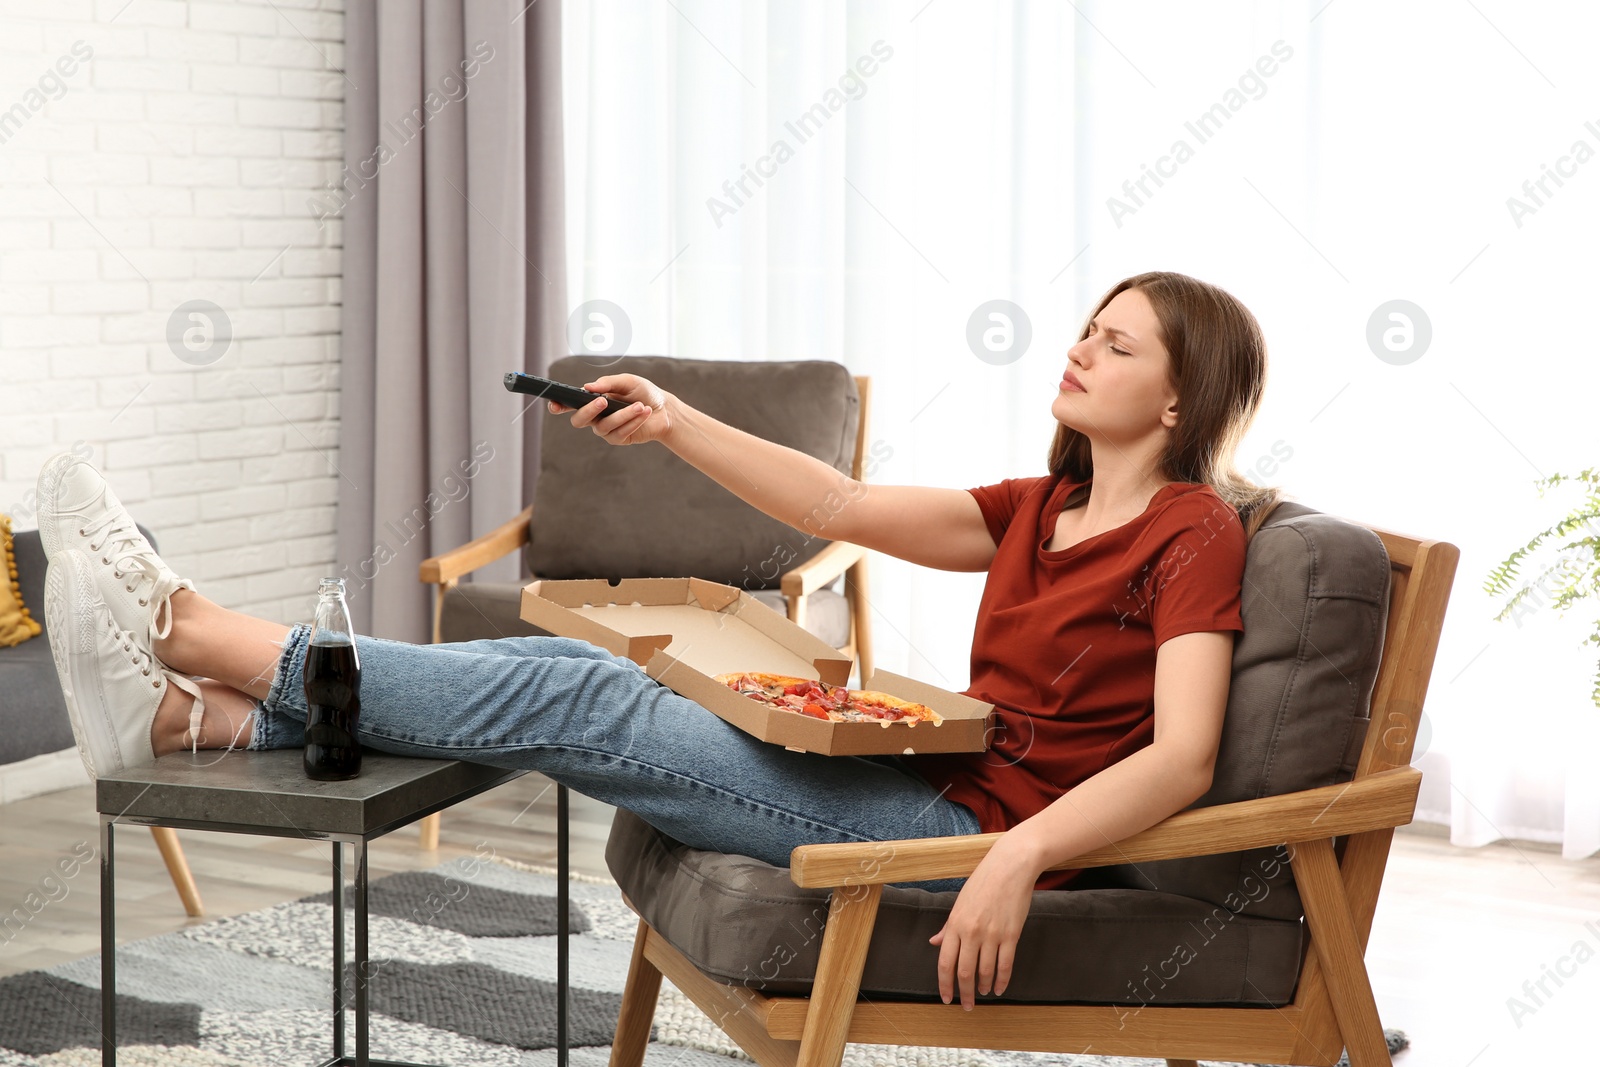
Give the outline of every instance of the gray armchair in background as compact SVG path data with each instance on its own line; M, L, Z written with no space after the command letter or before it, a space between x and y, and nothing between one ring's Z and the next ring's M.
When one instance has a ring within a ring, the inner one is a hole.
M472 571L521 549L528 579L695 577L737 586L857 661L861 679L871 676L872 662L866 586L867 549L823 538L828 523L849 501L839 492L817 501L803 531L765 515L662 447L615 447L552 416L543 423L539 476L532 505L491 533L421 564L420 579L436 587L434 641L447 642L545 633L520 619L521 583L463 581ZM814 456L848 477L863 479L870 381L831 361L740 362L636 355L600 367L586 358L570 357L554 362L546 376L579 386L604 374L631 373L643 376L719 421ZM437 845L436 815L423 822L423 848Z

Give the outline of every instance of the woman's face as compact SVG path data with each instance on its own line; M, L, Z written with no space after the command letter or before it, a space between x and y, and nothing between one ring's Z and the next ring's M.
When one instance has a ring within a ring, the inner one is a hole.
M1116 442L1140 440L1162 426L1176 426L1176 393L1169 383L1169 357L1159 337L1159 323L1147 297L1137 289L1121 291L1094 317L1087 336L1069 349L1067 366L1051 411L1059 422L1092 438ZM1082 392L1068 383L1068 375L1082 385Z

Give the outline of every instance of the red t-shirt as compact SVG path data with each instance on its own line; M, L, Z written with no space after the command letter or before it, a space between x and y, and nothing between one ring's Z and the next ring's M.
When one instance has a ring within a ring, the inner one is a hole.
M1064 503L1080 482L1045 475L971 489L997 547L977 613L967 694L996 706L990 749L983 752L902 756L949 799L973 809L984 832L1002 832L1038 812L1073 787L1153 741L1156 650L1166 639L1193 631L1243 630L1239 604L1247 541L1237 512L1204 483L1177 483L1160 488L1140 517L1060 551L1045 551ZM1062 888L1080 871L1046 872L1037 887Z

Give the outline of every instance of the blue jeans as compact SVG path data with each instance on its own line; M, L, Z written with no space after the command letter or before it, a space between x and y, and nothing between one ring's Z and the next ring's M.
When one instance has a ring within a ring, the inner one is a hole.
M516 637L437 645L421 645L357 636L361 671L360 741L373 750L402 755L461 760L537 771L592 798L630 810L669 836L697 848L748 856L786 868L792 848L807 843L875 841L979 833L978 819L968 807L954 803L893 756L845 757L796 752L753 738L648 676L636 663L581 640L555 637ZM310 628L299 624L287 636L268 697L258 704L251 749L303 747L306 710L302 671ZM904 883L934 890L959 888L962 879Z

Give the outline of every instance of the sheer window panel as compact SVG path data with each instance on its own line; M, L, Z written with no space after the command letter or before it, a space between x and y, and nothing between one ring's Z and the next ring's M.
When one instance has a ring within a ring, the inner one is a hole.
M1260 318L1271 351L1267 395L1236 465L1321 511L1457 543L1463 552L1416 762L1427 772L1419 817L1449 824L1457 844L1508 836L1564 843L1569 857L1600 849L1600 803L1569 742L1595 732L1588 687L1597 654L1574 613L1497 624L1482 578L1514 547L1563 514L1576 497L1537 499L1531 479L1596 463L1589 399L1599 384L1592 337L1567 323L1596 291L1592 244L1600 161L1581 169L1517 227L1506 202L1579 140L1600 141L1585 125L1596 78L1580 44L1595 37L1596 13L1577 4L1536 10L1493 5L1341 3L923 3L566 3L569 233L573 304L607 298L626 309L634 352L745 359L833 358L875 381L872 439L884 456L872 481L960 488L1044 472L1055 384L1092 302L1120 277L1150 269L1176 269L1224 286ZM880 558L871 589L880 663L956 690L964 687L982 576L939 573ZM1000 367L978 360L965 341L968 316L986 299L1010 299L1027 312L1033 339L1022 357ZM1413 300L1432 322L1430 350L1405 366L1382 361L1366 342L1368 317L1391 299ZM1508 714L1525 726L1509 744L1502 736ZM1192 149L1183 162L1162 161L1180 140ZM839 84L864 56L873 73Z

